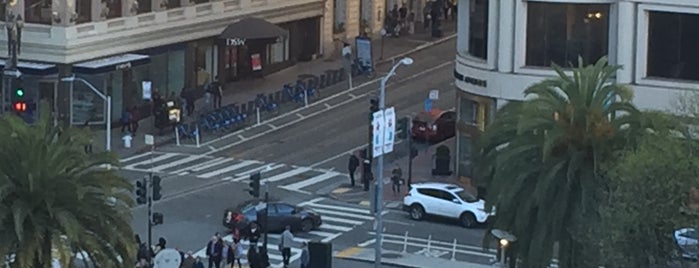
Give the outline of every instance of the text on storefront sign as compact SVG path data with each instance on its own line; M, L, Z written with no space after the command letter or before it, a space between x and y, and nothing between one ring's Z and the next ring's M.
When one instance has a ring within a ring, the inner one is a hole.
M241 46L245 45L246 39L244 38L229 38L225 40L227 41L226 42L227 46Z

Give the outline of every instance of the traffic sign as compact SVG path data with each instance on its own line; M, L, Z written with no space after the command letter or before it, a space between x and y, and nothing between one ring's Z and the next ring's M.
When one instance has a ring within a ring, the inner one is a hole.
M431 112L432 108L433 104L432 106L432 99L428 98L426 98L424 102L424 108L425 112Z
M385 111L381 110L373 113L372 126L373 130L372 135L372 148L373 154L372 152L373 157L377 157L383 154L384 138L384 112Z
M439 90L433 89L435 90L430 90L429 95L429 99L434 100L438 100L439 98Z
M15 78L19 78L22 74L19 70L15 69L12 69L8 70L4 70L3 74L6 76L14 77Z
M389 107L391 108L386 109L384 113L384 140L383 153L389 153L393 151L395 136L396 129L395 122L396 118L395 117L395 111L394 107Z

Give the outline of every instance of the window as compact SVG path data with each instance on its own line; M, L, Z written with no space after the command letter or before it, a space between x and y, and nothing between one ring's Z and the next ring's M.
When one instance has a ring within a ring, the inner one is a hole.
M468 55L482 59L487 59L488 37L488 14L489 10L488 5L488 0L470 0L469 11L469 40Z
M454 195L446 191L440 190L436 190L440 196L437 197L443 200L451 202L452 201L457 198Z
M27 23L50 24L52 23L52 0L26 0L25 3L24 19Z
M278 214L283 215L288 215L292 214L295 209L294 207L289 205L283 204L277 204L276 206L277 212Z
M463 190L461 190L455 193L457 194L455 195L459 196L460 199L466 202L471 203L478 201L478 199L469 193Z
M107 19L116 18L118 18L122 16L122 1L120 0L104 0L102 1L106 3L104 4L106 5L102 11L102 16Z
M662 12L654 12L649 12L648 29L647 76L652 77L689 80L699 81L699 37L699 14L693 14Z
M440 198L440 195L438 191L433 189L426 189L422 188L424 189L418 189L418 192L421 194L431 197L436 198Z
M139 0L135 3L137 3L138 11L137 9L137 14L141 14L148 13L152 12L152 1L154 0Z
M459 109L460 113L459 116L461 121L469 125L475 125L477 122L477 117L478 103L470 99L464 97L460 97L460 102Z
M567 66L571 63L576 63L579 55L587 63L593 63L608 53L609 5L595 4L572 4L550 3L528 2L527 12L526 65L531 66L549 67L553 63L563 66Z
M79 24L81 23L90 22L92 18L91 19L92 7L92 1L77 1L75 7L75 22Z

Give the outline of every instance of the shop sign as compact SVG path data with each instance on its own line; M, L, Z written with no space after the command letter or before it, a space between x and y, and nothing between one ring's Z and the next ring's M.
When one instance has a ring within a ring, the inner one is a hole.
M152 82L150 81L142 81L142 98L145 100L150 100L152 97Z
M227 46L241 46L245 45L246 41L246 39L244 38L229 38L225 40L227 41L226 42Z
M462 74L455 70L454 75L457 80L463 81L466 83L481 87L487 87L487 81L485 80L467 76Z
M126 62L128 63L119 64L115 66L115 70L121 70L131 68L132 66L130 62Z
M254 71L258 71L262 69L260 54L258 53L251 55L251 62L252 70Z

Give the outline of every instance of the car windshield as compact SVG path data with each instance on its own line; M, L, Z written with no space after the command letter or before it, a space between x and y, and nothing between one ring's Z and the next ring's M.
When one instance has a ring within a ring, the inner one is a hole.
M461 191L454 192L460 199L466 202L470 202L469 203L477 201L478 199L469 193L463 190L459 190Z
M699 239L699 235L696 230L695 230L691 229L693 230L689 230L686 232L679 235L688 238L695 239Z

